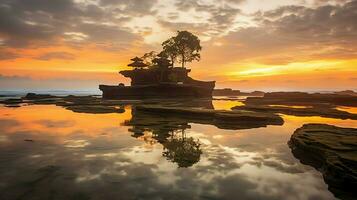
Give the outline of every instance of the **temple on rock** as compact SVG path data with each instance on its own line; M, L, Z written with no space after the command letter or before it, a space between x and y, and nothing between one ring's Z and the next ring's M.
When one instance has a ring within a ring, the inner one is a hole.
M122 83L113 86L109 85L100 85L99 88L103 93L103 98L110 99L131 99L154 98L203 98L212 97L212 93L215 86L215 81L203 81L195 80L188 76L188 73L192 70L182 67L173 67L173 64L165 56L158 54L152 61L153 65L145 64L143 59L136 57L130 60L134 61L127 65L135 68L132 70L126 70L118 72L123 76L131 79L131 86L126 86Z

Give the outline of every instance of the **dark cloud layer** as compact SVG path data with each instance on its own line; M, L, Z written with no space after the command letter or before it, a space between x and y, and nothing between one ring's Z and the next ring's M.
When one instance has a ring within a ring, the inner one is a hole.
M342 5L326 5L315 8L310 8L302 6L286 6L273 10L265 12L259 12L255 14L255 22L259 25L240 29L220 38L227 45L220 47L226 49L227 54L223 55L228 59L233 58L243 59L255 57L281 55L281 53L288 52L292 55L304 54L305 59L334 58L356 58L357 46L357 1L351 1ZM267 64L286 64L286 57L282 56L281 62L276 57L268 59ZM217 47L210 49L213 50L217 51Z
M175 31L179 27L185 29L192 30L202 35L213 36L223 33L232 26L234 22L237 15L241 13L240 9L236 7L236 5L244 0L231 1L227 0L219 3L215 2L210 5L194 0L188 0L190 1L182 0L178 0L175 4L178 11L185 12L189 10L193 10L197 12L209 13L210 17L206 23L196 23L193 21L185 23L178 23L170 22L164 19L161 19L161 23L165 26L170 28L170 29Z
M37 57L34 58L40 60L44 60L48 61L46 60L58 59L67 60L71 60L75 59L75 55L74 55L70 53L64 52L48 52L50 53L46 53Z
M4 38L3 46L16 47L25 47L30 45L34 46L45 45L53 45L57 42L64 41L68 43L75 42L105 42L123 44L127 44L140 38L120 26L120 23L124 21L119 18L115 17L114 9L108 9L92 4L90 5L75 3L71 0L16 0L12 1L4 0L0 4L0 36ZM71 40L65 33L74 33L85 35L81 40ZM106 24L106 22L112 22L113 25Z
M261 56L289 50L295 50L295 52L310 51L316 49L325 49L325 51L308 55L316 58L324 56L328 58L338 57L347 58L356 57L357 35L357 0L347 1L340 0L335 4L327 4L331 1L316 0L315 5L320 5L313 8L297 5L284 6L265 12L258 12L252 15L245 14L240 8L244 0L226 0L210 4L195 0L175 0L172 6L176 8L165 17L160 16L160 11L165 8L161 6L157 0L101 0L96 3L92 1L84 1L80 3L73 0L0 0L0 46L16 48L33 48L47 46L54 46L64 43L77 48L89 44L95 44L99 48L110 51L124 50L139 41L143 41L143 37L123 25L136 17L153 16L164 29L174 32L179 29L192 31L200 36L207 36L213 39L206 46L212 46L211 50L216 51L222 48L228 50L226 56L228 61L233 58L247 58L253 56ZM181 14L191 10L197 13L197 20L175 21ZM72 59L72 55L56 54L41 55L38 59L49 60L54 58L61 59ZM239 19L238 15L253 19L254 25L234 28L237 23L244 23ZM1 51L0 60L16 58L20 55L7 51ZM212 45L215 40L221 40L226 41L222 47L217 47ZM276 58L270 58L268 63L275 62ZM148 27L148 33L157 27Z
M19 56L18 54L8 51L4 49L0 48L0 61L3 60L9 60L18 58Z

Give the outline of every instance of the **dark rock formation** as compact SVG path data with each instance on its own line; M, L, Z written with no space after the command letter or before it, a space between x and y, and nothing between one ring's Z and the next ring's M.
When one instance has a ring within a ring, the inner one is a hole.
M26 99L32 100L39 99L44 99L55 98L57 97L47 94L39 94L33 93L29 93L23 98Z
M263 96L264 94L265 93L261 91L247 92L242 92L239 90L234 90L230 88L225 88L223 89L214 89L213 94L213 96Z
M162 84L145 85L118 87L119 86L114 86L100 85L99 87L103 92L103 98L108 99L133 99L156 98L191 98L198 97L202 98L204 97L208 98L212 97L212 92L213 88L209 87L203 87L194 85L186 84L176 84L164 83Z
M121 71L120 74L131 79L131 86L122 86L124 85L116 86L100 85L99 88L103 93L103 98L110 99L130 99L153 98L166 98L187 97L191 98L198 97L212 97L212 92L215 85L215 81L208 82L195 80L188 76L189 69L183 68L154 68L152 69L138 69Z
M318 116L330 118L345 119L350 119L357 120L357 114L350 113L345 111L338 110L333 107L327 106L302 107L301 108L289 107L282 106L276 105L278 106L260 105L252 105L248 104L248 105L241 106L237 106L232 108L234 110L248 110L258 112L267 112L278 113L297 116Z
M172 107L156 105L142 105L135 108L139 112L145 112L173 120L182 121L189 123L212 124L219 128L226 129L246 129L253 128L264 127L268 125L282 125L284 122L282 118L278 115L271 113L261 113L249 111L230 111L207 109L202 108Z
M240 93L240 90L234 90L230 88L225 88L223 89L214 89L213 94L213 96L236 96L240 95L241 91Z
M295 157L299 159L304 164L310 165L322 172L325 181L329 186L329 190L335 194L338 198L351 200L355 198L357 194L356 190L357 186L357 129L351 128L342 128L330 125L322 124L306 124L296 130L288 143Z
M54 105L61 106L65 108L74 112L98 114L103 113L121 113L125 111L122 105L128 104L128 103L132 104L139 103L132 101L128 102L116 100L104 100L100 98L93 96L75 96L71 95L65 96L54 96L46 94L41 94L29 93L24 97L20 99L8 99L0 101L0 104L3 104L8 107L20 107L22 103L30 104L47 105Z
M313 93L313 94L301 92L274 92L270 93L266 93L263 97L248 97L245 104L264 105L324 105L329 104L335 106L341 105L344 106L357 106L357 96L337 94L329 94Z
M16 105L15 106L20 104L23 103L23 100L18 98L9 98L11 99L7 99L0 101L0 103L10 106L12 105Z
M343 95L348 95L357 96L357 92L355 92L352 90L343 90L345 91L340 91L334 92L334 94Z

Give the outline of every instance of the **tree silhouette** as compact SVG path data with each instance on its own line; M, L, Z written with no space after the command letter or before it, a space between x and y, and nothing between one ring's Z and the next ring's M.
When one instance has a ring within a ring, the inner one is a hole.
M154 60L157 56L157 52L153 51L151 51L149 52L144 54L141 58L142 60L143 58L143 62L149 66L152 66L153 64L152 60L153 62L153 58Z
M200 52L202 48L200 45L200 41L197 36L187 31L178 31L177 35L176 36L169 39L162 43L163 49L163 53L167 55L171 60L172 64L177 58L182 65L182 68L184 68L186 62L191 62L194 60L200 61Z
M172 67L174 66L175 61L177 57L178 52L176 47L175 44L174 37L171 37L171 38L167 40L162 43L163 51L161 53L165 54L171 61Z
M166 69L170 66L171 66L170 60L167 57L165 53L161 52L152 60L152 63L156 65L161 69Z

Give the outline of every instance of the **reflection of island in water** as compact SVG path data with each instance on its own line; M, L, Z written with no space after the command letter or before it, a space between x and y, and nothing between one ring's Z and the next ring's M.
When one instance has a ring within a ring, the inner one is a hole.
M163 151L162 155L167 158L167 160L177 163L179 167L190 167L196 163L199 162L202 151L200 147L201 145L198 139L197 140L191 137L187 137L185 130L192 127L186 122L182 121L174 121L167 119L160 118L138 111L134 109L132 112L132 116L131 120L125 121L123 125L130 126L134 126L128 130L133 133L132 136L136 138L144 137L145 132L151 132L151 139L163 145Z

